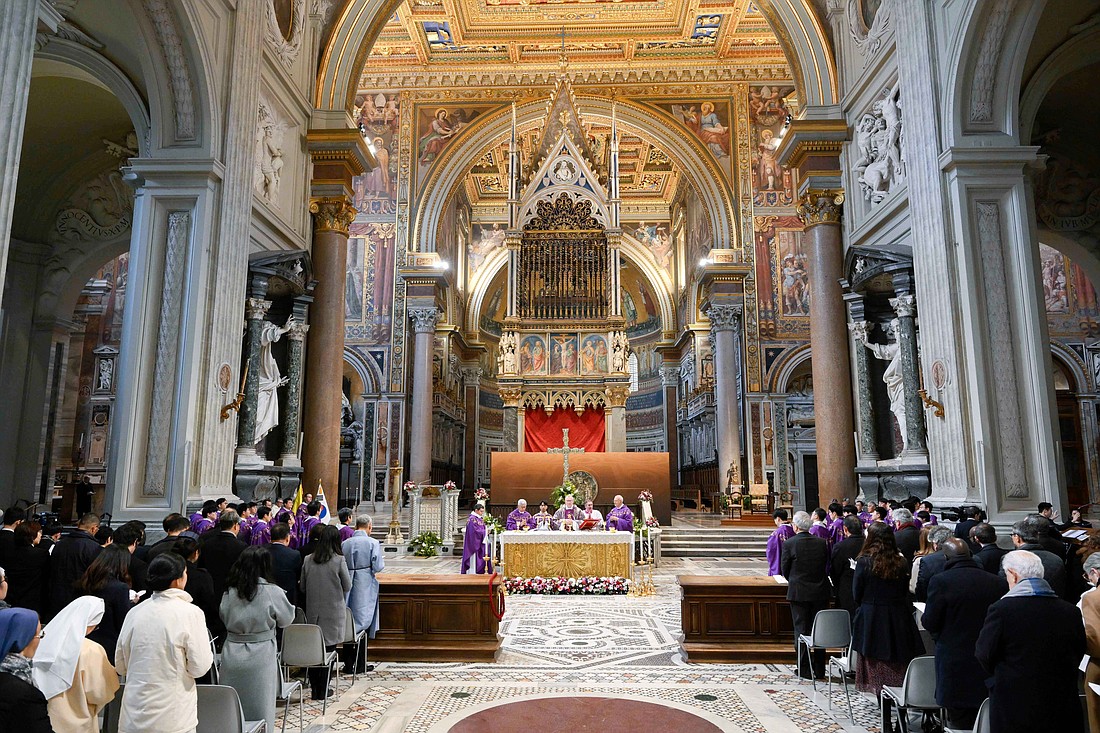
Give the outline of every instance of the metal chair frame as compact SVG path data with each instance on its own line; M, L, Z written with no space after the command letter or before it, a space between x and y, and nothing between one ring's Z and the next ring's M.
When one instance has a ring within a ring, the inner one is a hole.
M831 698L831 690L834 677L833 670L838 671L836 677L840 679L845 694L850 720L854 725L854 716L848 684L848 676L854 673L855 653L850 643L843 656L833 656L827 660L826 673L828 685L827 692L829 709L831 710L832 703Z
M326 667L326 680L325 687L326 695L323 701L322 716L326 714L329 695L327 695L328 685L332 678L332 671L337 656L336 651L326 652L323 633L318 625L310 624L291 624L283 629L283 653L282 664L283 668L296 667L306 669L322 667ZM293 660L287 661L285 655L288 637L305 633L314 634L320 646L319 658L323 661L311 664L303 664L297 663ZM336 684L338 690L339 682L339 670L336 674Z
M346 645L354 643L355 647L355 657L352 663L353 683L357 682L357 672L359 656L362 646L365 642L367 634L366 629L356 632L354 618L350 608L346 608L346 618L345 633L343 644Z
M882 717L882 728L884 732L891 730L891 709L897 707L899 723L902 733L909 733L907 710L936 711L942 718L942 709L935 700L936 675L935 670L935 657L930 655L913 658L908 667L901 687L883 686L880 698Z
M851 646L851 624L850 615L846 609L826 609L816 613L810 635L799 635L796 640L797 668L800 679L802 670L802 648L806 647L808 658L814 650L847 649ZM814 691L816 692L816 676L812 681ZM808 660L812 667L812 659Z

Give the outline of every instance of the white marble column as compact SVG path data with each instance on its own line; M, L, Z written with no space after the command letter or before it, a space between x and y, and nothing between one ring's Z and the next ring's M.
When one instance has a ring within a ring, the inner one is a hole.
M735 488L745 483L742 473L739 402L738 398L740 334L741 304L711 304L705 313L711 321L714 338L715 400L715 434L717 446L719 488L724 489L732 479Z
M413 360L412 401L410 420L410 457L409 480L419 484L430 480L432 449L432 419L433 397L432 369L435 328L440 316L438 308L409 308L409 314L415 333Z
M606 427L605 431L606 445L606 452L625 452L627 448L626 409L625 405L629 392L628 386L612 386L605 390L609 401L605 410Z

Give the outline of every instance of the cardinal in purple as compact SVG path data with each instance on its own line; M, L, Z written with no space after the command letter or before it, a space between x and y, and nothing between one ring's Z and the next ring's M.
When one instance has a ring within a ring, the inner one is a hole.
M260 507L257 511L257 515L253 525L249 540L249 544L253 546L264 546L270 544L270 525L269 521L271 509L267 507Z
M614 506L607 514L605 518L608 529L614 529L617 531L633 531L634 518L631 509L624 504L622 495L616 495L613 500Z
M783 542L796 534L793 528L788 522L789 516L786 510L778 509L772 514L777 528L767 540L766 555L769 566L769 576L781 575L780 564Z
M314 526L320 523L319 514L321 507L320 502L314 501L307 505L302 505L306 507L306 514L305 518L295 523L295 532L297 539L297 545L296 549L304 547L309 541L310 533Z
M483 574L487 572L485 556L489 554L485 543L487 531L487 526L484 518L485 508L483 504L477 504L468 519L465 530L462 561L460 570L461 574L467 574L468 569L473 570L478 574ZM490 564L487 570L491 570Z
M517 503L517 508L510 513L506 520L506 530L519 530L525 528L529 529L533 528L532 515L526 510L527 504L526 499L519 499Z

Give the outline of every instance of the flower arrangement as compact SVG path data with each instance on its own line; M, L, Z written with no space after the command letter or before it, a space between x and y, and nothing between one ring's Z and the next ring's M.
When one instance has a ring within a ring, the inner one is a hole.
M644 527L655 528L659 528L661 523L654 517L644 520L640 517L636 516L634 519L634 532L640 532Z
M455 482L453 480L449 480L443 484L443 489L447 491L451 491L455 490L456 486Z
M550 577L537 576L528 578L522 577L505 578L505 588L509 594L563 595L627 595L633 582L620 576L608 577L587 576L578 578Z
M406 491L410 491L414 490L418 488L418 484L412 481L408 481L404 483L403 488Z
M410 540L409 546L413 549L413 555L420 557L433 557L438 555L438 548L442 546L443 542L437 533L430 531L425 531Z
M484 518L488 533L491 532L501 533L505 531L505 525L496 517L487 513Z
M488 501L489 497L489 492L483 487L479 487L475 492L474 497L475 501Z
M638 497L639 501L644 502L653 502L653 496L651 492L647 490L642 490Z
M577 490L576 484L571 480L566 480L553 490L550 497L550 503L557 508L563 505L565 496L570 495L576 496Z
M656 528L660 527L659 521L654 517L650 517L645 520L645 526L652 528Z

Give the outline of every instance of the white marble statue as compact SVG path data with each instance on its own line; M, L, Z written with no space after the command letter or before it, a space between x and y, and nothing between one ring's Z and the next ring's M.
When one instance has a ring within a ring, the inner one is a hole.
M873 204L879 203L904 180L905 175L901 144L903 129L899 99L896 91L872 104L871 111L861 118L855 134L855 153L852 166L865 198Z
M624 332L616 331L612 333L612 372L620 373L627 371L627 362L629 351L629 344Z
M293 316L289 316L284 326L280 326L270 321L264 321L261 334L261 346L259 370L259 384L256 411L256 424L253 443L258 443L275 427L279 424L279 409L277 389L286 384L288 378L282 377L272 352L272 345L280 340L285 333L290 330L294 322Z
M883 345L873 343L868 340L866 330L854 331L856 338L873 353L875 357L888 362L883 377L890 403L890 410L897 421L902 440L903 451L908 449L909 441L906 418L904 388L902 372L900 348L897 342L898 320L894 319L884 328L887 334L893 341Z
M499 361L498 366L500 373L507 374L514 374L517 372L516 353L516 333L507 331L502 334L499 346Z

